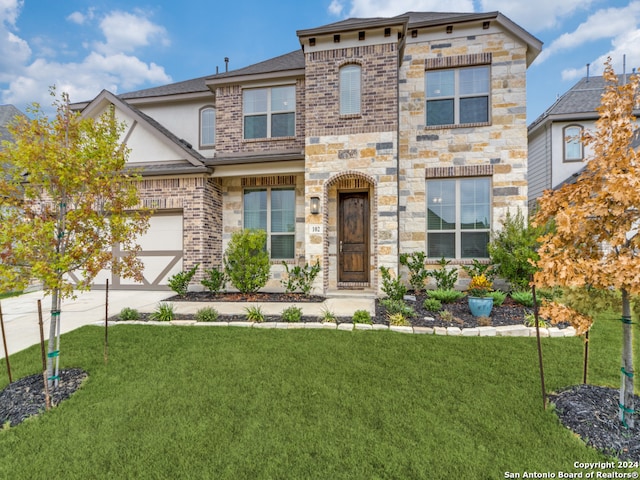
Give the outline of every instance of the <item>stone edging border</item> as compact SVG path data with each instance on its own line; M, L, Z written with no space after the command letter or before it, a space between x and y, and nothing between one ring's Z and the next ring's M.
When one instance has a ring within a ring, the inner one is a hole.
M237 327L267 329L322 329L348 331L359 330L392 331L400 333L448 336L483 337L536 337L536 328L523 325L516 325L508 326L464 328L454 327L424 327L402 326L390 326L379 324L328 323L310 322L265 322L261 323L236 321L226 322L197 322L193 320L176 320L168 322L148 321L108 321L108 327L123 324L135 325L186 326ZM575 336L576 332L572 326L562 329L556 327L540 328L540 336L554 338L571 337Z

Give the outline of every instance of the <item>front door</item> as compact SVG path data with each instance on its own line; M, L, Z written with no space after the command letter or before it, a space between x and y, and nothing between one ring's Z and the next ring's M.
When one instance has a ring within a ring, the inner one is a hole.
M339 282L369 282L369 196L368 192L339 193Z

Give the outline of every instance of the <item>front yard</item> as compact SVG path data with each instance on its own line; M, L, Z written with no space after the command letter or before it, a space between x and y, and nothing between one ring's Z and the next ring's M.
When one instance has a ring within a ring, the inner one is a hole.
M103 355L104 330L89 326L63 336L63 367L82 367L90 377L74 395L52 411L0 432L0 477L17 479L158 478L316 478L320 479L421 478L506 478L505 473L577 471L573 463L607 461L607 457L589 448L560 424L552 408L542 409L535 340L530 338L461 338L360 331L270 330L233 328L120 325L109 330L109 362L105 365ZM543 339L547 386L552 391L581 382L583 342L580 338ZM610 319L596 322L591 337L590 382L617 387L619 380L619 322ZM11 357L15 379L37 372L41 365L38 346Z

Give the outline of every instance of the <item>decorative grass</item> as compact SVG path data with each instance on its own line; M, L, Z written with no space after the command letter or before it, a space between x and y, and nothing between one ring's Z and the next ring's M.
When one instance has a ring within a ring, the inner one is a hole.
M82 388L55 409L0 433L0 478L25 479L63 478L67 480L100 478L173 479L179 478L252 479L355 479L396 478L400 479L505 478L505 472L572 472L574 462L606 461L605 457L588 447L561 425L551 410L542 408L535 338L446 337L385 332L141 326L120 325L109 330L109 361L103 363L103 330L91 325L62 336L62 366L82 368L90 374ZM583 342L580 338L543 339L548 388L552 390L581 382ZM597 322L591 343L591 381L616 387L619 378L620 322ZM11 357L14 379L37 372L40 367L40 347L33 347Z

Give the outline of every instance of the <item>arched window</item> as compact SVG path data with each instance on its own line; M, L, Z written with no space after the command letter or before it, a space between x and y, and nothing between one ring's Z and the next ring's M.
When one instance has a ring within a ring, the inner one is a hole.
M564 161L568 162L573 161L583 161L583 145L581 140L582 128L580 125L571 125L563 128L564 148Z
M200 112L200 144L201 148L213 147L215 144L215 108L209 106L201 109Z
M361 69L360 65L353 64L349 64L340 68L339 80L340 82L340 115L356 115L361 113Z

